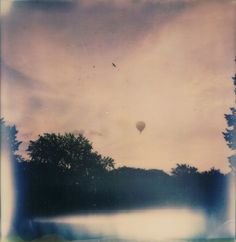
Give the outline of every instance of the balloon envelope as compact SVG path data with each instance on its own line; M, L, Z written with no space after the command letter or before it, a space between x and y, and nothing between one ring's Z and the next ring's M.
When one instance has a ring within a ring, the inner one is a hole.
M146 125L145 122L141 121L139 121L136 123L136 127L139 131L141 133L144 129Z

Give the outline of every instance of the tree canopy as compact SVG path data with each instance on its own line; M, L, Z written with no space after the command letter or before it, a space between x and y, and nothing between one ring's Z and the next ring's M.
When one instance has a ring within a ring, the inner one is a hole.
M39 135L38 139L34 141L30 141L27 151L31 162L53 166L63 171L70 171L87 173L91 170L99 170L99 169L108 171L114 168L114 160L109 157L104 157L99 154L93 150L92 144L82 134L76 135L72 133L59 134L51 133L52 134L46 133L43 135Z

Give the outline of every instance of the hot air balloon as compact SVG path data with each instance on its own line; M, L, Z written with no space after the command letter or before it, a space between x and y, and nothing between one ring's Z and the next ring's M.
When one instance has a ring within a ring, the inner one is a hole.
M143 131L146 125L145 122L141 121L139 121L136 123L136 127L140 133Z

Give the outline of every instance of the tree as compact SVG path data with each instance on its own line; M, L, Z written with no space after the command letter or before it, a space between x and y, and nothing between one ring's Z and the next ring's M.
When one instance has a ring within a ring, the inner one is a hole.
M225 139L228 146L233 152L233 154L229 157L228 158L230 165L233 171L236 171L236 109L235 107L231 107L230 110L230 114L225 114L225 120L226 118L228 129L227 127L226 132L223 132L224 138ZM234 90L235 96L236 94L236 73L232 78L233 80ZM236 104L236 100L235 98L235 102ZM236 57L235 60L236 62Z
M17 130L15 125L11 126L5 124L5 122L3 118L0 118L0 128L1 146L1 150L7 149L9 150L12 157L17 161L18 161L22 158L17 154L17 152L19 149L19 147L22 142L17 140L17 136L18 130Z
M188 175L194 175L198 174L198 169L195 167L185 164L177 164L175 168L172 168L171 173L171 174L175 176L180 177Z
M79 208L83 209L95 207L98 201L102 201L102 197L99 193L106 182L110 170L114 169L114 160L108 157L104 157L94 150L89 140L81 134L77 135L70 133L60 134L50 133L46 133L42 135L39 135L37 139L29 142L27 152L29 156L29 162L22 163L22 170L27 178L28 193L28 203L27 210L28 214L35 216L49 215L53 215L64 212L70 212Z
M229 157L228 158L230 165L231 169L235 171L236 167L236 108L230 108L231 113L229 114L225 114L225 118L227 122L227 124L229 128L226 129L226 132L223 132L223 134L228 146L233 152L233 154ZM236 93L236 75L232 78L234 79L235 91Z
M223 172L222 174L220 170L215 168L216 167L212 167L211 169L210 167L210 170L202 172L202 174L207 176L210 177L215 177L224 176Z
M77 136L71 133L65 133L64 135L52 133L47 133L43 135L39 135L38 139L34 141L30 141L27 151L30 157L30 161L39 164L44 164L58 169L65 172L67 171L82 173L85 175L89 175L93 171L97 170L101 170L108 171L114 168L114 160L108 157L103 157L93 150L92 144L81 134Z

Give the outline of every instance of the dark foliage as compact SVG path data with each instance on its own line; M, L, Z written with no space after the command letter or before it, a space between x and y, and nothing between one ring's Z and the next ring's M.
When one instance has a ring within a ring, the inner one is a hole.
M136 168L126 167L114 168L114 162L111 158L102 156L93 150L92 144L82 135L77 136L70 133L62 134L44 134L34 141L30 141L28 149L29 159L28 161L18 163L18 171L23 179L24 189L24 205L25 217L44 216L53 215L84 210L115 209L144 206L193 206L206 208L206 210L215 209L219 206L223 206L226 202L225 197L227 177L218 170L214 168L208 171L203 172L199 172L197 168L186 164L178 164L171 170L171 174L168 174L163 171L152 169L148 170Z
M229 157L228 158L230 165L233 171L236 171L236 109L235 107L231 107L230 110L230 114L225 114L225 118L227 122L228 127L225 132L223 132L224 137L228 146L233 152L233 154ZM236 73L234 77L232 77L234 86L234 91L236 95ZM236 104L236 99L235 102ZM236 59L235 60L236 62Z
M6 125L4 119L2 118L0 118L0 128L1 146L1 150L2 152L5 148L6 149L10 152L13 157L14 155L14 159L20 159L20 157L16 152L18 151L19 147L22 142L19 142L17 139L17 134L18 132L15 125L11 126L10 125Z

